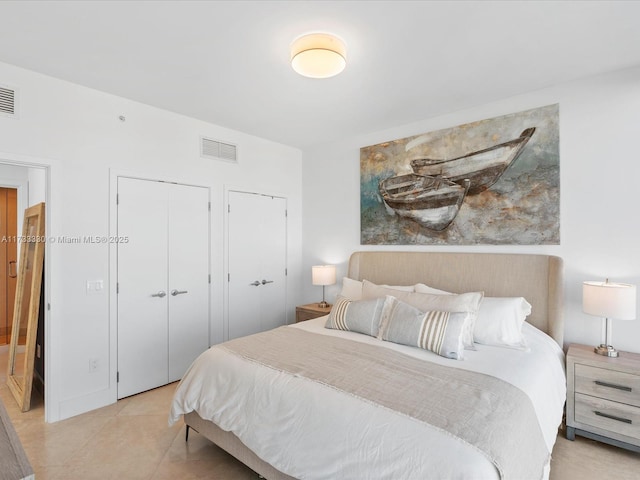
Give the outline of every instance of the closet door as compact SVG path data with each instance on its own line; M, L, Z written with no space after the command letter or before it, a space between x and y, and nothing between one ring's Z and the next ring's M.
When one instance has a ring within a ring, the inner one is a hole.
M127 243L118 243L118 399L168 383L168 273L167 268L168 232L168 197L166 184L126 178L118 178L118 236L129 238Z
M260 292L261 314L261 330L273 329L286 323L286 242L287 234L286 199L279 197L263 197L262 204L262 231L260 248L262 259L261 267L262 271Z
M209 230L208 189L175 184L167 185L169 192L168 218L169 222L168 245L168 308L169 320L168 325L169 381L173 382L181 378L195 358L209 347Z
M193 360L209 347L209 202L206 188L120 177L118 181L118 235L129 240L118 244L118 399L172 382L181 378Z
M286 199L282 198L250 193L229 191L227 244L228 248L228 299L227 338L231 339L248 335L283 325L286 320Z

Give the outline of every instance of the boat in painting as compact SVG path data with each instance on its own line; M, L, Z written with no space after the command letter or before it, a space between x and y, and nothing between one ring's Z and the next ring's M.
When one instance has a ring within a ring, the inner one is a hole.
M390 177L379 182L379 191L387 208L399 215L416 221L427 228L438 231L445 230L455 218L466 195L470 184L468 180L461 185L445 178L421 175L414 173Z
M516 160L535 131L535 126L524 130L518 138L480 150L452 159L442 159L420 158L413 159L410 163L411 167L416 174L428 176L440 176L462 185L467 178L470 182L468 194L477 194L491 187L500 177L507 168Z

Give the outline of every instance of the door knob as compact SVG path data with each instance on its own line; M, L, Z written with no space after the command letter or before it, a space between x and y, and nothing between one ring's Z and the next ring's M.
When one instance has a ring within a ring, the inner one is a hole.
M162 298L166 296L166 292L161 290L157 293L150 295L153 297L157 297Z
M254 282L249 285L251 286L259 286L260 284L260 282L256 280L255 282L254 280Z
M183 291L175 290L175 289L170 292L172 296L176 296L181 294L185 294L189 292L185 290Z
M268 281L264 279L263 279L261 283L263 284L261 285L264 285L270 283L274 283L274 281Z

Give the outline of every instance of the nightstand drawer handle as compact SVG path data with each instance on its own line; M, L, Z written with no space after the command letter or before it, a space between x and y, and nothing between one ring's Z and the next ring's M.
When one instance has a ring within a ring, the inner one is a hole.
M625 423L630 424L632 424L632 420L624 418L611 415L597 411L593 411L596 415Z
M632 392L632 388L630 387L613 384L600 381L596 380L595 383L596 385L613 388L629 392Z

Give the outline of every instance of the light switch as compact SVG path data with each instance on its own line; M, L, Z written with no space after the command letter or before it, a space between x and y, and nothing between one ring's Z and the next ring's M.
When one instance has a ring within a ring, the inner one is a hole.
M88 280L86 283L86 294L89 295L99 294L103 292L104 288L104 281L102 280Z

